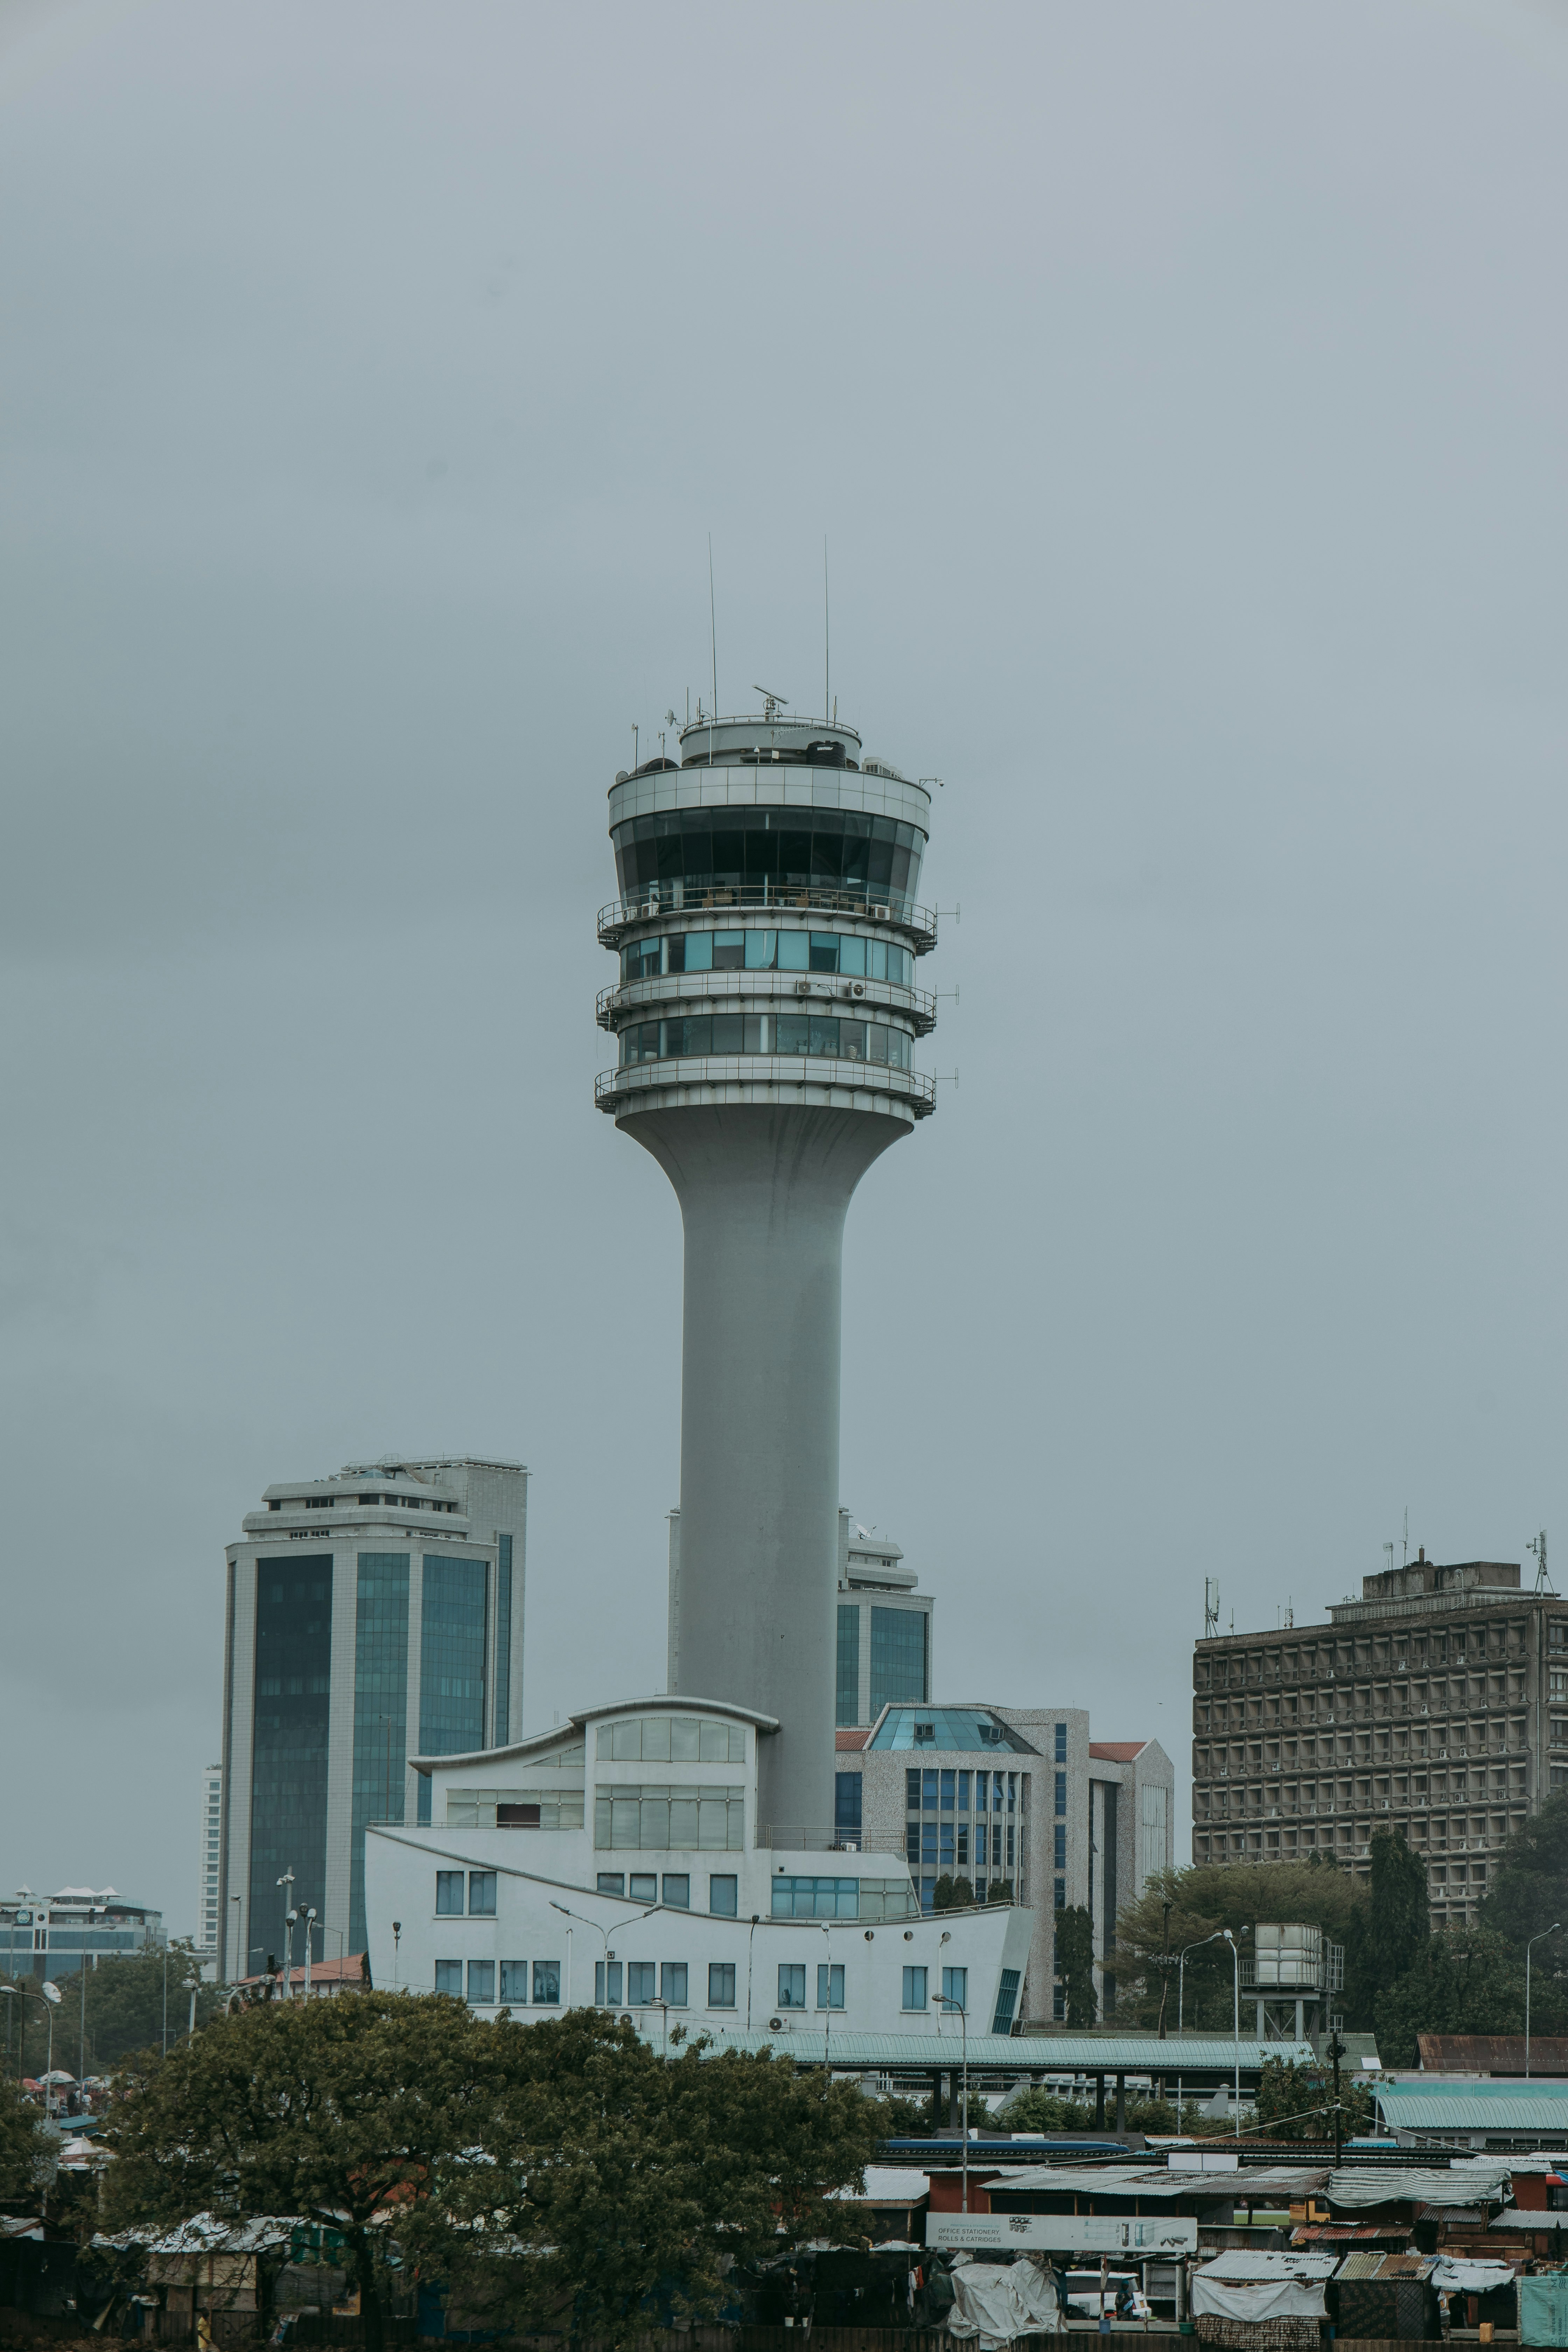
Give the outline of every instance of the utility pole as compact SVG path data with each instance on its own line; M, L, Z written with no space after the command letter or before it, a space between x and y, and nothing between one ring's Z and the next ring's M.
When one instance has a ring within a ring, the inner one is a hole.
M1341 2061L1347 2052L1340 2034L1341 2019L1331 2017L1331 2038L1328 2053L1332 2070L1333 2095L1334 2162L1336 2169L1340 2166L1343 2135L1343 2119L1341 2100Z

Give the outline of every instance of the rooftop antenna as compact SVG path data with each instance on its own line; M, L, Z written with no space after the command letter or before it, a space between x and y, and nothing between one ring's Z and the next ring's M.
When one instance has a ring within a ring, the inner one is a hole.
M754 683L753 689L764 698L764 718L772 720L776 709L789 708L787 699Z
M1552 1590L1549 1580L1547 1563L1547 1532L1543 1529L1526 1546L1527 1549L1537 1558L1537 1573L1534 1590L1537 1593L1549 1593Z
M1403 1538L1403 1564L1408 1565L1408 1507L1406 1505L1404 1515Z
M825 620L825 721L831 723L829 714L832 709L830 691L830 621L828 575L828 554L827 539L825 533L824 541L824 600Z
M710 731L710 764L711 764L713 748L712 723L717 712L716 649L716 604L714 587L711 535L710 531L708 538L710 598L710 633L712 695Z
M1394 1562L1393 1557L1394 1546L1391 1539L1384 1543L1382 1548L1384 1551L1388 1572L1393 1573Z
M1218 1580L1205 1577L1205 1639L1216 1637L1218 1633L1220 1593Z
M1293 1611L1293 1598L1288 1596L1285 1611L1284 1622L1285 1630L1292 1630L1294 1622Z

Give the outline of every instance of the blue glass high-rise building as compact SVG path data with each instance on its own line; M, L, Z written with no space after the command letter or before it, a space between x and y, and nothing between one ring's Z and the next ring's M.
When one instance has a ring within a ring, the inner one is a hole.
M363 1854L367 1822L407 1821L430 1781L408 1769L407 1756L468 1754L521 1735L527 1472L521 1465L464 1456L351 1465L334 1477L269 1486L227 1557L220 1945L222 1973L232 1981L284 1957L286 1909L314 1910L313 1958L334 1959L366 1948ZM303 1958L302 1929L294 1930L294 1960Z

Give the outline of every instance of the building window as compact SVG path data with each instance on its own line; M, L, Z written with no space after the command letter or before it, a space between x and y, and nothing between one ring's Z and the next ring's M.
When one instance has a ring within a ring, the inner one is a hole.
M464 1909L464 1874L459 1871L445 1871L437 1873L436 1890L436 1912L437 1916L462 1916Z
M733 1963L710 1963L708 1976L708 2005L711 2008L733 2009L736 2004L736 1970Z
M995 2011L992 2029L993 2032L1002 2034L1010 2033L1016 2002L1019 1984L1019 1971L1005 1969L1001 1973Z
M364 1837L367 1822L403 1823L405 1816L405 1795L406 1747L409 1554L361 1552L357 1558L349 1949L364 1950L367 1939L363 1891Z
M818 2011L841 2010L845 2007L844 1968L841 1964L818 1963L816 1972L816 2006Z
M688 1965L683 1963L666 1962L660 1965L660 1996L667 2005L683 2008L688 2005Z
M512 1605L512 1570L513 1537L503 1532L498 1536L497 1606L494 1726L494 1745L499 1748L507 1744L510 1737L510 1696Z
M1054 1761L1058 1764L1065 1764L1068 1760L1067 1733L1068 1728L1064 1721L1054 1726L1055 1737Z
M869 1716L873 1723L885 1705L924 1704L929 1696L928 1643L929 1620L924 1611L872 1606L870 1610L870 1675Z
M485 1672L488 1564L484 1561L425 1555L423 1565L420 1688L420 1753L426 1756L468 1753L485 1748Z
M623 1964L619 1962L595 1962L595 1999L596 2006L618 2008L622 2006Z
M325 1907L329 1721L331 1700L333 1559L330 1553L256 1561L256 1642L250 1814L249 1917L254 1934L281 1909L277 1881L286 1871L296 1872L292 1903L301 1912L313 1906L321 1920Z
M647 2006L655 1999L656 1964L646 1962L627 1964L627 2006Z
M1068 1808L1068 1777L1065 1771L1058 1770L1054 1774L1055 1789L1055 1814L1059 1817L1065 1817Z
M778 2005L781 2010L804 2010L805 2006L805 1968L804 1964L788 1963L778 1966Z
M658 1902L658 1877L656 1874L632 1873L629 1882L629 1898L632 1902L652 1905Z
M709 1882L710 1891L709 1911L711 1916L735 1917L738 1910L738 1875L725 1874L711 1875Z
M837 1679L836 1720L838 1725L853 1727L859 1722L859 1688L860 1605L857 1603L840 1604L837 1612Z
M625 1874L597 1873L596 1888L600 1895L625 1899Z
M1054 1827L1054 1867L1058 1871L1065 1870L1067 1864L1067 1834L1065 1822L1057 1822ZM1010 1847L1013 1834L1009 1828L1008 1836Z
M902 2007L905 2011L924 2011L928 2005L928 1969L922 1966L906 1966L902 1971Z
M561 1973L559 1960L535 1960L533 1967L533 2002L537 2005L559 2005L561 1998Z
M1066 1907L1066 1885L1064 1878L1058 1877L1054 1881L1054 1909L1059 1911Z
M597 1727L595 1750L598 1760L630 1761L745 1761L745 1735L743 1726L663 1715L649 1718L619 1718Z
M1058 1981L1053 1986L1052 2000L1052 2011L1053 2020L1058 2021L1065 2021L1066 2008L1065 1987Z
M468 1999L470 2005L495 2005L495 1964L493 1960L469 1959L468 1974Z
M640 1848L644 1850L742 1850L744 1845L743 1788L724 1786L612 1785L601 1783L595 1792L595 1848Z
M690 1894L690 1875L684 1874L665 1874L663 1880L663 1903L668 1907L689 1908Z
M943 2003L967 2011L967 1969L963 1967L943 1968L942 1978L942 1995Z
M437 1959L435 1963L435 1990L438 1993L447 1993L461 1998L463 1993L463 1962L459 1959Z
M863 1777L859 1771L836 1773L835 1780L835 1829L841 1833L858 1833L862 1826L862 1797Z
M500 1962L500 2000L503 2004L527 2005L528 2000L529 1964L525 1959L504 1960Z
M470 1872L468 1878L468 1911L470 1916L496 1916L497 1888L497 1874L493 1872Z

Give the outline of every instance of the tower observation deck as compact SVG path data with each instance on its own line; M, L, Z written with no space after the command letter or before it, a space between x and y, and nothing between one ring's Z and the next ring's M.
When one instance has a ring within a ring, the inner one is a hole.
M917 960L936 947L936 917L917 902L931 802L928 790L862 753L853 728L786 717L771 704L762 718L700 719L679 731L680 762L661 757L616 778L608 799L620 896L599 913L599 939L620 958L619 979L599 995L598 1020L616 1042L616 1065L597 1079L597 1105L658 1160L679 1195L685 1227L679 1563L668 1686L679 1694L740 1703L779 1719L760 1757L759 1835L784 1846L833 1822L835 1599L837 1569L842 1240L850 1196L872 1160L933 1109L934 1083L913 1067L914 1043L934 1027L934 998L914 985Z

